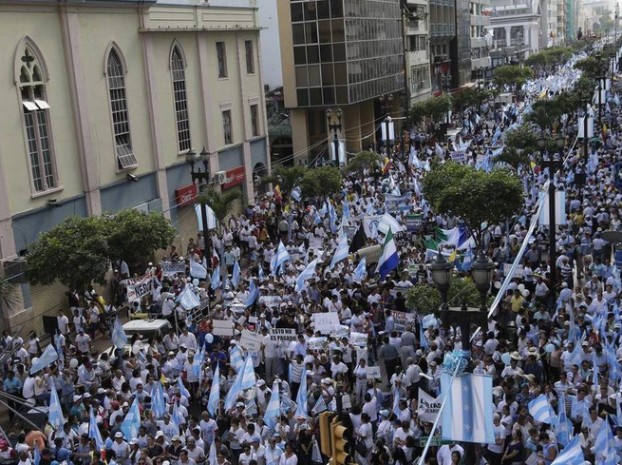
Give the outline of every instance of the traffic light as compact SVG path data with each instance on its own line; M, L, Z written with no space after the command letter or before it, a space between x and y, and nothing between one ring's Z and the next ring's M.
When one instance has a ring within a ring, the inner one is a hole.
M331 423L331 458L329 463L332 465L345 465L350 462L349 449L349 434L348 429L335 419Z
M332 437L331 422L333 414L329 412L324 412L319 414L320 441L320 449L322 454L327 457L331 457L332 451L331 447L332 445Z

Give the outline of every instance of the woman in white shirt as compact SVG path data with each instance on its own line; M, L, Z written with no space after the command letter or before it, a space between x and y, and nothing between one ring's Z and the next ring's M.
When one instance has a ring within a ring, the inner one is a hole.
M285 452L281 456L278 465L297 465L298 460L297 455L293 452L293 448L291 443L287 443L285 447Z
M356 431L356 435L359 441L361 441L365 444L367 451L365 455L361 455L357 450L356 453L357 462L361 465L368 465L373 445L373 431L372 426L370 422L370 416L366 413L361 414L361 425Z

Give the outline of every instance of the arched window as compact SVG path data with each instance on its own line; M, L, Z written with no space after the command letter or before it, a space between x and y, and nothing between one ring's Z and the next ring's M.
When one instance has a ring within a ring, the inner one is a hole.
M178 148L179 152L185 152L191 149L191 141L189 125L189 121L185 75L185 61L178 45L174 45L171 56L171 69L173 85L174 99L177 130Z
M41 193L58 187L58 178L52 141L49 112L51 106L47 103L45 86L47 81L46 69L42 59L38 54L34 45L26 41L17 54L19 61L19 85L24 115L24 120L29 162L31 173L32 187L35 193Z
M109 96L114 135L116 151L117 162L119 170L129 169L137 166L137 160L133 152L131 138L129 119L124 76L126 71L120 54L114 46L109 51L106 68L109 91Z

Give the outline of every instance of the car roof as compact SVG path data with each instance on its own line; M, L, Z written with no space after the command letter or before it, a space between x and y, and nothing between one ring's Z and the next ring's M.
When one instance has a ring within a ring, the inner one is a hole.
M131 331L135 332L140 331L156 331L166 327L170 327L168 320L162 319L148 320L136 319L128 322L123 325L123 329L126 331Z

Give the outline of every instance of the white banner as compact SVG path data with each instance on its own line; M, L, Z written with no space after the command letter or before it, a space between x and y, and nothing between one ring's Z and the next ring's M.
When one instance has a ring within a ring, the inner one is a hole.
M151 276L147 276L138 281L133 284L127 286L127 298L128 302L132 302L140 299L149 293L153 291L153 279Z
M245 329L241 332L240 345L250 352L258 352L261 350L262 340L262 336L259 334Z
M441 407L442 401L440 396L436 398L429 395L419 387L418 404L418 411L420 419L427 422L433 423L435 422Z
M333 312L328 312L324 313L320 313L312 314L312 320L314 323L314 329L322 334L330 334L336 327L340 325L338 314Z
M270 331L270 336L273 341L281 342L282 341L289 342L297 340L296 330L291 328L271 328Z

